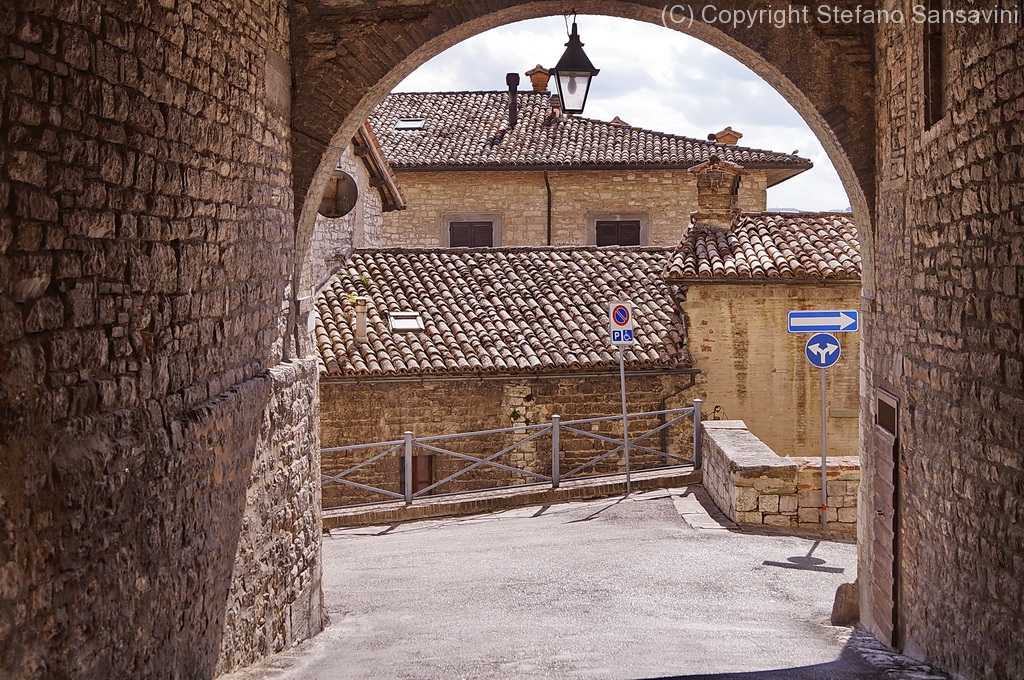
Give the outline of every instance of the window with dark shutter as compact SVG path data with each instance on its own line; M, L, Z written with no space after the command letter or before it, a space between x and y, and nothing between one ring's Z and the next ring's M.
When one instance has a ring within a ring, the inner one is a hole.
M641 224L639 220L617 220L613 221L596 221L596 245L601 246L617 245L622 246L633 246L640 245Z
M493 224L489 221L478 221L474 222L450 222L449 243L451 247L491 247L493 243Z
M928 17L938 17L939 21L926 23L924 30L924 87L925 129L930 128L945 116L946 111L945 92L945 40L943 24L941 18L945 3L941 0L928 0Z

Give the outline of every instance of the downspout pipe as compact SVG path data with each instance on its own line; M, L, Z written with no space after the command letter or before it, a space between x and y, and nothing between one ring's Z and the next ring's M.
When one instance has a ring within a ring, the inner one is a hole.
M546 208L546 228L547 246L553 246L552 224L552 193L548 170L543 170L543 176L546 188L547 201Z

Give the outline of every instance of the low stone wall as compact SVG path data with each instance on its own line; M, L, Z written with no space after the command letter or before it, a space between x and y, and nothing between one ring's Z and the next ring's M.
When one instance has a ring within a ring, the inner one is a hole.
M731 520L741 525L761 525L820 533L821 477L821 458L779 456L747 429L743 421L704 421L703 450L703 484L715 503ZM860 478L860 466L858 457L829 457L826 475L828 535L844 538L855 538L857 533L857 497Z

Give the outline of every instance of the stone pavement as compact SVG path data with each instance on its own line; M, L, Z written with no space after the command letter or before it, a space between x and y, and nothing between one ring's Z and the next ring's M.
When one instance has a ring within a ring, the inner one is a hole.
M231 680L347 680L381 678L630 678L849 680L929 680L942 677L915 663L891 653L864 633L828 624L835 587L856 577L856 545L786 535L738 531L719 515L699 486L641 492L617 498L519 508L477 516L334 530L324 537L325 600L333 623L321 636L245 671L225 677Z

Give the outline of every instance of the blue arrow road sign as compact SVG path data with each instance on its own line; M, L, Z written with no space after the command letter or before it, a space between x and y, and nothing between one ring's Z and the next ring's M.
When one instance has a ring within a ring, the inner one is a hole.
M812 336L807 342L805 348L805 354L809 362L814 366L818 368L828 368L835 364L838 360L841 353L841 349L838 340L832 335L828 333L819 333Z
M857 310L796 310L788 312L788 332L792 333L809 332L852 332L859 331L859 314Z

